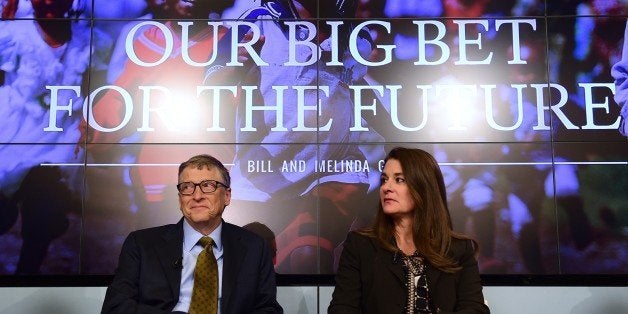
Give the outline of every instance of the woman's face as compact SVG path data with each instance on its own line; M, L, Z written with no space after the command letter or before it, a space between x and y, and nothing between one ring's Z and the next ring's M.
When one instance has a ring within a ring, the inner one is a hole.
M397 217L410 216L415 207L415 203L410 193L410 190L405 179L401 165L399 161L394 159L389 159L385 165L381 175L380 186L380 200L384 214Z

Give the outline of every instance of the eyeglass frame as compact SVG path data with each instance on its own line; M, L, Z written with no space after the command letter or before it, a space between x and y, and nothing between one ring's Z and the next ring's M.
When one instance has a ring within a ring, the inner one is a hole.
M189 196L194 194L196 190L197 187L199 187L202 193L205 194L211 194L217 191L220 186L222 186L227 190L231 189L230 188L230 187L223 183L219 181L215 180L203 180L202 182L196 183L189 181L182 182L177 184L176 187L178 191L181 195ZM181 184L191 184L195 187L194 188L191 193L187 194L183 193L181 189ZM214 190L210 192L207 192L203 191L202 184L206 183L210 181L210 186L215 186Z

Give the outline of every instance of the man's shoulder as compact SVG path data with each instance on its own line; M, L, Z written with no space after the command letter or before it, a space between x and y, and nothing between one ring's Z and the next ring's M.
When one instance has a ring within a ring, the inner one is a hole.
M238 243L244 248L248 250L260 252L264 251L268 251L270 248L266 240L260 235L254 232L243 227L238 226L233 224L223 222L223 243L231 243L233 244Z
M181 228L178 224L168 224L159 226L140 229L133 231L129 234L129 237L140 238L153 238L156 236L171 234L174 234L177 230Z
M225 233L229 233L243 239L243 240L248 241L263 241L263 238L257 234L251 231L239 226L226 222L223 221L223 232Z

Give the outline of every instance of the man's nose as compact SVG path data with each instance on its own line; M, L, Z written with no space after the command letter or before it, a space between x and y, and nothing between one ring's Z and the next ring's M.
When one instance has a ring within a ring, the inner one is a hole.
M199 199L203 197L204 193L202 191L200 186L195 186L195 189L192 195L194 199Z

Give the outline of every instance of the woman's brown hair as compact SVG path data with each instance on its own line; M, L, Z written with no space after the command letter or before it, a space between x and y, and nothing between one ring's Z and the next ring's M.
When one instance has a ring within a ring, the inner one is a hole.
M388 153L385 162L392 159L399 161L412 198L416 204L413 213L413 225L412 230L414 243L418 253L426 259L433 266L445 272L454 272L460 269L459 265L447 255L451 242L453 238L471 240L468 236L453 231L451 219L447 203L446 189L442 173L438 164L432 155L423 150L400 147L396 147ZM372 227L361 233L377 238L383 245L385 249L395 252L400 251L393 243L394 235L394 224L391 217L383 213L383 209L380 202ZM476 250L478 245L473 241Z

